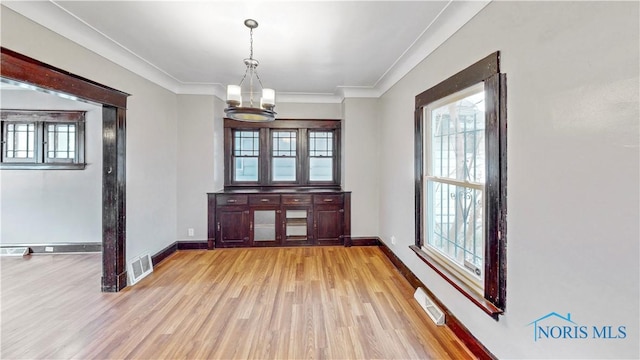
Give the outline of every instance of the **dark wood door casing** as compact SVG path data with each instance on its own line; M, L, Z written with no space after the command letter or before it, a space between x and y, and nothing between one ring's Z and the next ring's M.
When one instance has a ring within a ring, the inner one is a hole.
M0 46L0 77L11 82L27 84L51 93L63 93L77 98L103 104L103 178L102 183L103 231L103 265L101 285L102 292L118 292L127 285L126 259L125 255L126 243L126 122L126 107L128 94L52 66Z

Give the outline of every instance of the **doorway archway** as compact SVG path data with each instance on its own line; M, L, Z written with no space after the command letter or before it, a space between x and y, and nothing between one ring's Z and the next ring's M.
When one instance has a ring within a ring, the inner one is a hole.
M102 138L103 152L102 175L102 270L101 288L103 292L117 292L127 286L127 276L125 259L126 231L126 106L128 94L81 77L0 46L1 61L0 66L0 77L12 81L33 86L39 90L54 93L61 93L78 99L91 101L102 105Z

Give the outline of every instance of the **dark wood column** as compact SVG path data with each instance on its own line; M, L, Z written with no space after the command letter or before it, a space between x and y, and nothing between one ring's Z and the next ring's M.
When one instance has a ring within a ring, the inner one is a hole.
M125 164L126 142L126 127L125 110L109 106L103 106L103 113L103 201L103 249L104 257L102 282L102 291L109 292L117 292L126 286L127 280L125 257L126 211L126 168Z
M102 292L116 292L127 286L127 278L125 262L126 236L126 119L126 107L128 94L76 75L5 48L0 46L1 63L0 68L0 76L4 81L29 85L42 91L56 94L63 93L81 100L88 100L103 105L103 213L103 265Z

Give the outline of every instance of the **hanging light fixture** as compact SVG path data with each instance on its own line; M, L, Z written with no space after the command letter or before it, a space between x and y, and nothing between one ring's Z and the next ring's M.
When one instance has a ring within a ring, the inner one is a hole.
M253 58L253 29L258 28L258 22L252 19L248 19L243 22L250 30L250 57L243 60L246 67L246 71L239 85L228 85L227 90L227 103L228 107L224 110L228 118L241 121L258 122L266 122L274 120L276 114L273 110L275 106L275 90L263 87L262 83L258 75L257 68L259 62ZM261 89L254 89L254 76L258 83ZM243 92L243 83L247 89ZM248 76L248 84L244 83ZM244 92L245 98L243 103L243 94Z

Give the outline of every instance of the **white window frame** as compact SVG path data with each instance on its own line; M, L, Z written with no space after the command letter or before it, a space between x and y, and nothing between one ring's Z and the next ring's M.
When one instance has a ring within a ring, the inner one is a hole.
M432 137L432 111L448 104L458 101L467 97L484 91L484 83L479 83L450 95L428 105L424 109L424 125L425 133L423 147L425 155L424 160L424 165L425 173L423 177L423 191L424 197L423 209L425 209L422 220L423 224L423 237L425 240L422 249L434 258L438 263L457 275L459 279L479 294L483 294L484 290L484 268L480 266L482 274L478 277L470 270L452 259L441 250L430 245L429 239L433 234L432 220L429 203L432 195L429 191L429 183L436 183L452 185L481 191L484 197L485 191L484 183L470 182L466 180L462 181L450 178L433 176L433 156L430 144ZM483 238L483 263L484 261L484 250L486 243L482 234ZM482 222L485 223L485 212L482 211ZM475 205L481 207L484 205Z

